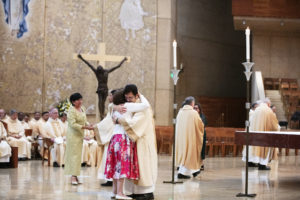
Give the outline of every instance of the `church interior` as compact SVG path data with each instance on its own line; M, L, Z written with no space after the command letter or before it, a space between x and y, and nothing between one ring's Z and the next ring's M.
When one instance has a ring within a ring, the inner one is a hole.
M91 124L98 124L102 119L100 104L100 82L96 72L78 58L79 54L96 68L100 64L105 72L110 71L105 85L109 90L123 88L128 84L135 84L141 94L147 98L153 111L158 160L157 180L155 185L154 198L159 200L192 199L278 199L296 200L300 197L300 121L300 0L151 0L61 0L3 0L0 4L0 108L8 118L16 112L21 113L30 120L34 119L37 112L43 117L46 112L53 114L53 108L58 108L59 117L63 119L63 113L70 103L68 99L72 93L78 92L82 95L87 121ZM98 177L102 151L96 142L86 144L94 147L94 156L91 160L88 154L82 156L83 161L79 177L83 183L76 186L70 184L70 176L65 176L63 167L55 167L50 153L55 144L54 140L42 137L42 146L34 137L35 130L29 126L23 130L25 139L30 146L29 151L30 159L19 158L20 149L8 142L11 147L11 155L6 159L2 159L0 144L0 199L111 199L112 187L103 187ZM203 164L204 168L199 175L175 184L163 183L177 177L178 172L173 165L175 150L175 119L183 101L189 96L193 96L197 102L201 104L201 109L207 120ZM245 164L242 159L248 139L238 138L237 131L246 133L249 120L247 102L252 104L267 97L271 102L282 134L272 137L268 135L250 139L255 144L264 146L268 143L278 151L277 158L272 160L269 165L272 170L258 170ZM0 111L0 123L9 134L9 127ZM237 197L237 193L245 193L256 193L255 197L247 196ZM105 109L109 106L108 98L104 97ZM246 63L252 63L253 67L247 71ZM247 30L250 30L250 40L247 44ZM5 141L4 137L0 134L0 142ZM251 75L251 79L246 79L247 72ZM117 65L126 57L124 63ZM91 137L96 139L95 133Z

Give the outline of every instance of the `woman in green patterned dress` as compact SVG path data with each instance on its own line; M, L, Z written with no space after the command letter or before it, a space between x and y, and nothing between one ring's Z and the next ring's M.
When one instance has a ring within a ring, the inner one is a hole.
M84 129L94 130L91 126L87 126L87 121L86 117L85 110L82 105L83 100L82 99L82 95L78 93L75 93L70 96L70 101L72 104L68 112L68 120L67 139L66 144L65 167L65 175L72 175L71 180L71 185L78 185L78 175L80 175L81 163L82 149L84 134Z

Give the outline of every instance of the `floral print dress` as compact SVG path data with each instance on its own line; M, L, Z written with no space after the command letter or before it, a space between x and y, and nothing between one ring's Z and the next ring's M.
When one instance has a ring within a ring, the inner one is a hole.
M132 179L136 180L139 179L139 172L137 152L136 143L131 140L126 133L124 129L121 125L117 124L114 130L115 133L112 138L109 145L107 153L107 157L105 170L105 174L107 179L119 179L123 178Z

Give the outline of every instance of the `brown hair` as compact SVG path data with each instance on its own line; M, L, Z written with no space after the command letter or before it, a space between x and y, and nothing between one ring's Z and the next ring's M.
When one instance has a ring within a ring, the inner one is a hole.
M113 104L117 105L122 104L124 104L126 101L124 94L124 89L120 89L116 91L115 92L113 95Z

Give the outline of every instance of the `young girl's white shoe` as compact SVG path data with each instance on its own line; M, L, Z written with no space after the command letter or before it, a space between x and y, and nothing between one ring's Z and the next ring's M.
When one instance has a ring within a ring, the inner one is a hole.
M133 198L125 196L116 195L115 199L116 198L118 200L130 200Z

